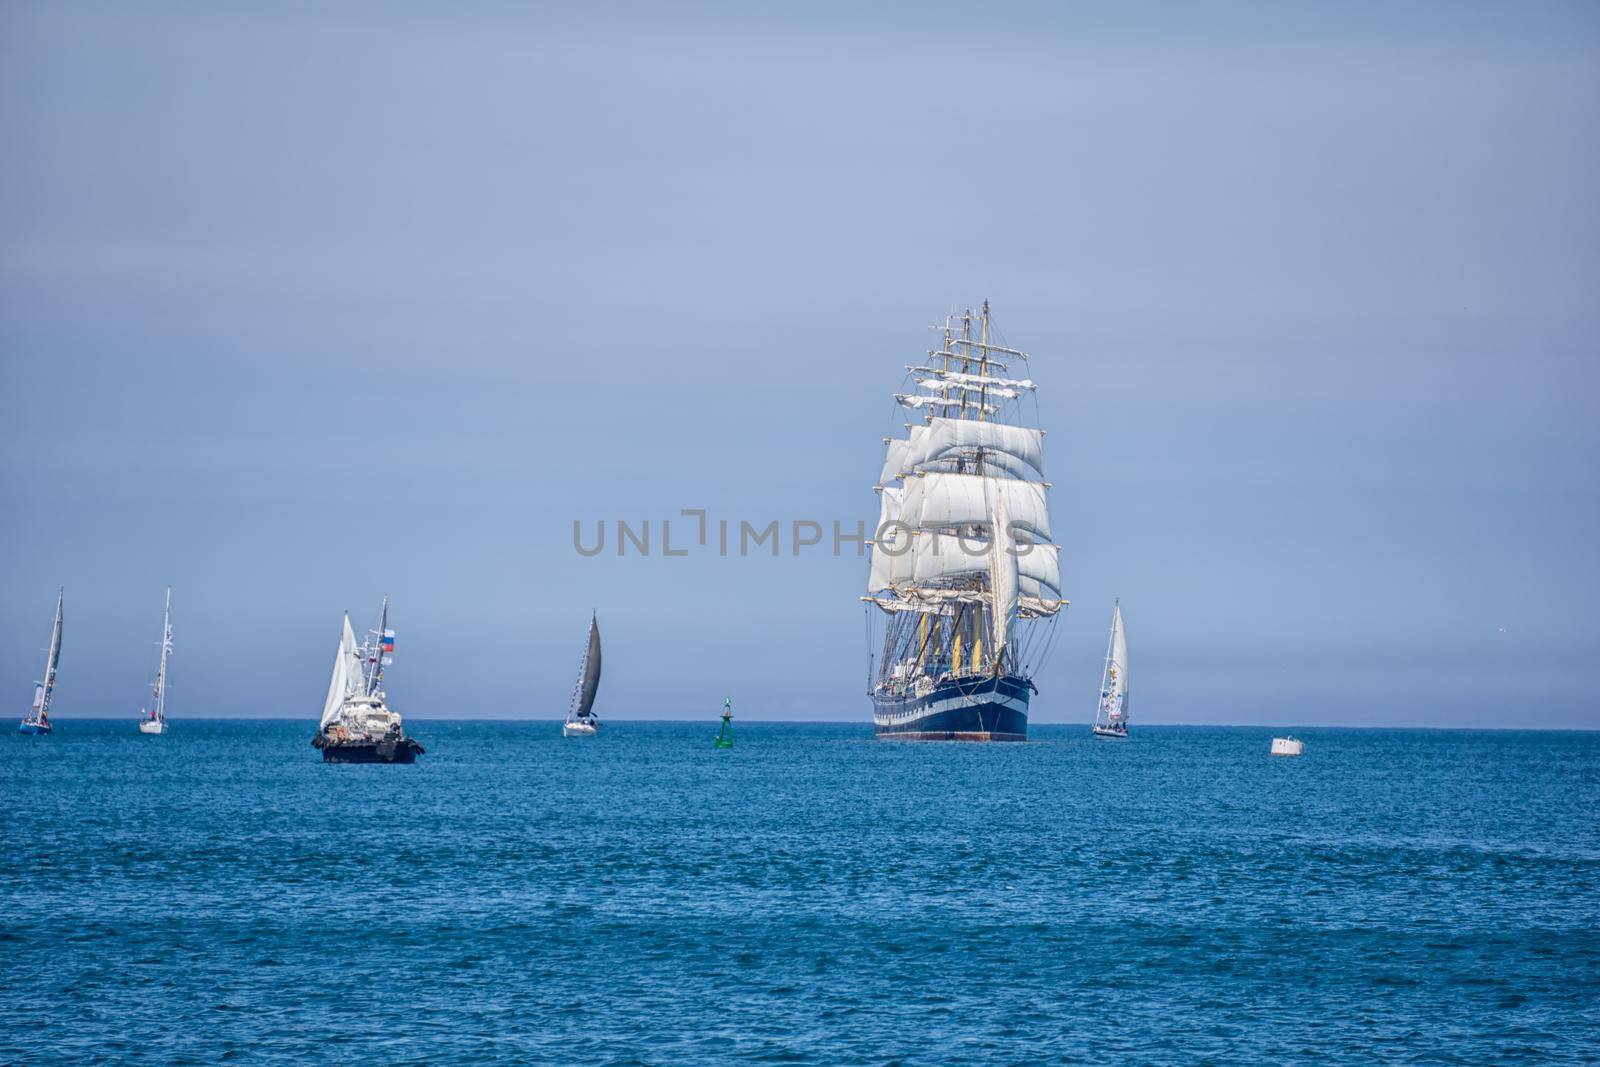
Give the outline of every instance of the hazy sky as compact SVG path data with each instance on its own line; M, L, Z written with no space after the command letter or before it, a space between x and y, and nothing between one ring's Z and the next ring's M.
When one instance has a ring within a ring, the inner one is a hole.
M133 715L153 674L163 586L174 584L173 716L318 714L344 608L365 628L387 591L399 640L390 701L409 716L557 717L566 708L591 607L599 610L608 659L598 708L606 717L715 717L725 694L745 717L867 720L863 559L816 551L773 559L578 557L572 520L654 520L697 506L731 520L872 519L882 438L903 421L889 398L945 313L988 297L1007 341L1031 351L1070 608L1034 705L1035 722L1088 721L1113 597L1127 612L1136 722L1600 726L1600 9L1588 4L1068 5L619 7L611 5L148 4L0 5L0 688L20 716L39 674L56 585L68 590L59 715Z

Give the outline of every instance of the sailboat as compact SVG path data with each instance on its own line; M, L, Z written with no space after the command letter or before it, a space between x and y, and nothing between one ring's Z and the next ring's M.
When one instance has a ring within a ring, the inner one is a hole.
M1119 600L1114 606L1101 689L1092 731L1096 737L1127 740L1129 699L1126 638Z
M968 309L935 327L943 339L922 364L905 367L921 392L894 394L904 408L923 414L923 422L906 424L906 437L886 438L886 456L877 484L881 517L873 542L868 584L869 628L881 616L883 639L869 678L876 737L915 740L1026 740L1030 695L1037 692L1030 672L1042 663L1056 617L1068 604L1061 596L1059 548L1052 540L1043 475L1042 430L1021 425L1022 400L1035 391L1026 353L996 343L986 300L979 315Z
M19 725L20 732L26 734L50 734L54 730L48 716L58 669L62 639L64 590L58 590L58 600L54 617L51 638L43 681L37 683L32 706Z
M601 673L601 645L597 619L592 616L584 657L563 727L563 737L592 737L597 734L600 722L593 712L593 708Z
M386 626L388 597L384 597L378 629L359 647L346 612L319 729L311 744L323 752L324 762L363 763L413 763L425 750L421 744L404 734L401 716L388 708L382 687L383 669L392 663L395 633Z
M163 631L157 678L153 685L152 701L150 707L142 709L138 728L142 734L159 735L164 733L167 729L164 711L167 677L168 658L172 647L172 633L170 618L171 586L166 591Z
M714 741L714 749L732 749L734 741L732 724L731 698L725 698L724 706L721 717L721 726L718 734Z

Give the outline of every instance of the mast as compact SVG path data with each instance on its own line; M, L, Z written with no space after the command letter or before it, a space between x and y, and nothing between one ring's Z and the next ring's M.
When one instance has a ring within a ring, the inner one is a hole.
M978 411L979 422L984 420L987 403L989 307L986 297L982 305L980 373L985 380L980 389ZM978 463L980 472L982 468L982 454L980 451Z
M388 598L386 594L383 599L380 614L380 621L373 649L367 657L371 668L367 676L365 692L369 696L379 693L384 663L384 654L388 650L389 634L387 627L387 610Z
M170 623L170 610L171 586L167 587L164 611L163 633L159 663L154 695L154 711L158 720L164 721L164 707L169 653L171 649L172 630Z

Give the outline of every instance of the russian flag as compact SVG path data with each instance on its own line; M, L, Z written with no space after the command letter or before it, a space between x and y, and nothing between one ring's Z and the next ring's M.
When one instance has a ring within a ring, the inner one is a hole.
M385 630L382 637L381 645L384 652L393 652L395 644L395 632L391 630Z

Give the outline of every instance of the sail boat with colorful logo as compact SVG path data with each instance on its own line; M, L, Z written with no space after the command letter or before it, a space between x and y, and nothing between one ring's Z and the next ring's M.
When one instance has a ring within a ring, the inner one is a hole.
M157 678L153 684L152 699L149 707L142 710L138 729L142 734L161 735L166 731L167 727L164 711L167 685L168 660L172 647L172 631L170 619L171 586L166 591L163 631Z
M563 727L563 737L592 737L597 734L600 723L593 710L601 673L601 645L597 619L593 614L584 657Z
M880 497L880 522L873 540L867 596L869 625L881 618L884 632L869 683L877 737L919 740L1026 740L1033 671L1043 664L1057 616L1068 604L1061 594L1059 547L1053 543L1043 476L1043 430L1024 424L1024 405L1035 393L1026 353L998 343L986 301L980 314L968 309L937 326L942 341L921 364L905 367L920 392L894 394L901 406L924 415L921 423L907 423L905 437L886 438L886 455L876 489Z
M1099 699L1092 731L1095 736L1109 739L1124 740L1128 737L1129 690L1128 685L1126 636L1119 600L1114 608Z
M34 699L30 709L19 725L20 732L25 734L46 735L54 731L48 716L58 669L62 643L64 590L58 590L58 600L55 612L43 680L36 683Z

